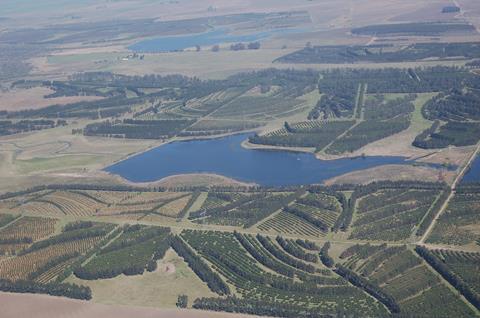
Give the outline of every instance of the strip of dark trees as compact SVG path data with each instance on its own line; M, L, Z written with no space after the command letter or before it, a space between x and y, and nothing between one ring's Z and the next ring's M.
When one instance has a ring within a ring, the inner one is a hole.
M50 260L44 265L32 272L28 275L28 280L31 281L35 280L38 277L42 274L46 272L56 266L80 255L77 251L74 253L66 254Z
M369 294L385 305L392 313L400 313L400 308L393 297L386 293L380 288L378 286L374 285L364 278L358 275L352 271L341 265L337 264L334 270L335 272L346 279L351 283L356 286L362 289Z
M87 136L99 136L132 139L161 139L170 138L180 131L193 123L191 120L143 120L125 119L120 123L108 121L100 123L93 123L86 126L83 130L83 134Z
M297 269L305 271L311 273L315 273L315 268L313 265L305 263L304 262L294 258L283 252L276 246L271 242L269 238L257 234L256 238L262 245L266 249L273 255L280 260L285 263Z
M329 256L328 252L331 246L330 242L326 242L321 249L319 254L321 262L327 267L329 268L333 267L335 263L332 257Z
M298 239L297 238L296 243L306 249L314 251L318 251L319 249L319 247L315 244L317 243L307 240Z
M205 262L198 256L195 253L183 240L176 236L171 238L171 245L175 252L185 260L189 266L197 275L202 281L206 282L209 288L220 295L226 295L230 294L230 289L223 281L217 273L213 272Z
M226 298L202 298L194 300L193 308L214 311L221 311L241 313L264 316L276 317L295 318L332 318L332 315L319 314L317 310L309 310L302 306L272 302L262 300L242 299L234 297L228 297Z
M278 243L286 252L295 257L301 259L305 261L314 263L318 262L318 257L316 254L308 253L304 251L300 248L290 241L283 238L277 235L276 240Z
M89 287L81 286L75 284L65 283L60 284L52 283L44 284L28 281L23 281L21 280L13 282L8 280L0 279L0 291L18 293L48 294L54 296L61 296L75 299L88 300L92 299L91 291Z
M314 225L324 232L326 232L329 230L329 226L322 221L322 220L314 218L312 215L299 209L293 207L287 206L282 209L286 212L294 215L305 220L306 221Z
M475 122L448 122L439 128L439 121L435 121L430 128L427 129L417 136L412 144L417 147L424 149L435 149L448 147L450 144L458 147L472 145L476 144L480 138L480 124Z
M188 296L184 295L179 295L177 300L176 305L179 308L187 308L188 304Z
M293 278L295 274L295 270L278 262L273 259L262 254L245 238L245 236L235 231L234 234L237 239L240 243L258 262L267 267L274 270L279 273L290 278Z
M356 197L354 194L357 191L354 191L348 200L343 193L338 198L342 207L342 211L332 228L332 231L337 232L340 230L342 231L346 231L351 223L353 216L354 209Z
M63 126L68 123L64 120L56 120L58 121L51 120L47 120L39 119L37 120L22 120L18 121L4 120L0 120L0 136L5 135L9 135L27 132L46 129L53 128L59 126Z
M480 309L480 298L478 294L467 284L459 277L449 270L448 266L444 263L426 248L422 246L416 246L415 251L431 265L434 269L440 273L442 277L446 280L453 286L473 305L478 309Z
M425 217L420 224L416 232L416 236L420 236L424 235L429 226L434 219L437 213L450 195L451 191L449 189L443 191L437 200L430 209Z
M65 232L42 241L35 242L35 243L21 253L24 254L29 253L55 244L69 242L83 239L93 237L103 236L112 230L112 226L102 226L93 228L81 229Z

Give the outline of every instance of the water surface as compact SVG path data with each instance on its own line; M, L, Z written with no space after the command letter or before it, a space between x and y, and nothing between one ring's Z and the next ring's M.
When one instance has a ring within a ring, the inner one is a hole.
M388 157L376 156L352 159L342 159L325 161L316 159L314 155L309 153L297 153L286 151L253 150L243 148L240 143L247 138L250 134L240 134L216 139L186 141L169 143L132 157L108 167L106 171L119 175L133 182L146 182L155 181L173 175L195 173L209 173L221 175L245 182L252 182L266 186L282 186L320 183L327 179L354 171L389 164L412 164L403 157Z
M471 166L467 172L462 179L461 183L467 183L480 182L480 155L477 155Z

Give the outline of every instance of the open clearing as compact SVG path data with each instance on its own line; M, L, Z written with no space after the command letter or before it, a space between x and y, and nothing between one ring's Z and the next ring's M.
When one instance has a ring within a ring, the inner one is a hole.
M101 99L101 97L89 96L71 96L67 97L45 98L44 96L51 94L54 90L42 87L34 87L36 88L22 89L13 89L6 92L0 92L0 110L15 111L27 109L35 109L58 104L68 104L83 101L91 101Z
M183 294L189 296L189 299L195 299L201 297L210 297L215 296L202 281L198 278L178 255L174 251L170 249L159 263L157 270L152 273L148 272L140 276L128 276L122 275L115 278L102 280L86 281L75 278L68 279L70 282L89 286L92 290L94 302L105 304L123 304L129 306L140 306L166 308L174 308L177 301L177 295Z
M73 318L96 317L113 318L129 318L133 317L140 318L252 318L258 316L197 311L191 310L165 309L125 306L112 306L51 296L27 294L15 294L0 292L0 303L2 303L2 318L9 318L27 317L46 318L62 318L66 317Z

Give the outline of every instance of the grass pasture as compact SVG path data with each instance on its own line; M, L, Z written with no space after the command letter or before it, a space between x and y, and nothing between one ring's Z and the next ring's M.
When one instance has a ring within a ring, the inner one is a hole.
M158 268L153 272L147 272L140 276L130 276L122 275L110 279L90 281L81 280L71 276L67 281L89 286L92 290L94 301L103 304L119 304L139 306L169 308L174 308L178 295L188 295L190 300L200 297L211 297L215 295L208 288L192 271L184 261L173 250L169 249L162 260L158 262Z

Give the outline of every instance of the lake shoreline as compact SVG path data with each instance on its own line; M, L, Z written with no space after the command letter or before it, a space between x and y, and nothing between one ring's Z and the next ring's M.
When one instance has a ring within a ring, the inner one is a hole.
M257 184L264 186L287 186L313 184L320 184L324 181L351 172L388 164L397 164L408 165L407 158L395 156L388 156L354 157L326 160L321 160L312 152L304 149L278 148L265 149L264 147L257 148L248 143L248 137L251 133L243 133L222 136L213 136L209 138L188 138L182 139L176 138L164 143L160 146L152 148L106 167L104 171L114 176L119 176L131 184L158 184L175 176L208 176L232 181L236 184L247 185Z

